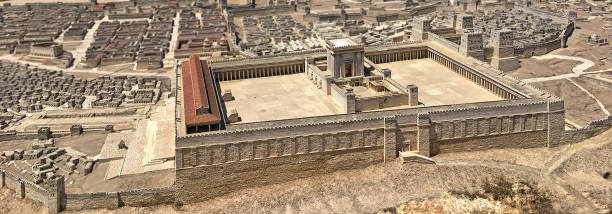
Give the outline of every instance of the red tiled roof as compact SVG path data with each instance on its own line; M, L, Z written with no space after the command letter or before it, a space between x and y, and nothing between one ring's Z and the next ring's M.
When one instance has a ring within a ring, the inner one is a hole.
M188 61L182 62L181 67L183 91L183 106L185 126L191 126L215 124L220 123L220 112L217 103L217 99L213 84L211 73L208 68L206 59L201 61L198 56L191 56Z

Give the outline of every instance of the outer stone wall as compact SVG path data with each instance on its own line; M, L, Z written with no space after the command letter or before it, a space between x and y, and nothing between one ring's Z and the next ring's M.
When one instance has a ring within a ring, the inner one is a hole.
M176 184L178 201L191 202L208 199L241 189L283 182L330 172L338 170L359 168L382 162L395 160L399 151L413 151L426 156L449 152L460 152L491 149L514 148L526 148L550 146L549 140L563 132L561 127L555 125L560 118L548 116L562 112L563 103L554 101L534 101L523 104L508 104L504 101L495 101L468 105L464 108L457 108L446 110L435 110L443 107L432 107L337 115L263 122L256 126L246 125L238 125L233 130L187 136L177 138L176 153Z
M177 169L176 186L180 189L177 193L177 200L188 202L205 200L241 189L278 183L333 172L339 170L362 168L383 161L383 152L381 146L368 147L307 154L303 154L273 158L235 162L224 164Z
M92 193L70 194L66 194L66 210L76 210L95 209L104 208L115 209L119 207L118 193L114 192L105 192L101 193Z
M546 131L534 131L535 132L505 134L496 136L478 136L465 138L449 139L438 141L434 146L432 153L436 154L454 152L466 152L483 150L494 149L519 148L527 148L544 147L547 143ZM507 143L509 142L515 142L513 143Z

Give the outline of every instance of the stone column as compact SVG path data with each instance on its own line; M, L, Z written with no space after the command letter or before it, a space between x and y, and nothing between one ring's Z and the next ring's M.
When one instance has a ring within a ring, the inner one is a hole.
M423 113L417 115L417 138L418 152L420 155L427 156L427 157L431 156L430 147L430 138L431 122L429 113Z
M384 121L384 162L389 162L395 160L397 157L397 122L395 117L391 117L393 118L385 118Z

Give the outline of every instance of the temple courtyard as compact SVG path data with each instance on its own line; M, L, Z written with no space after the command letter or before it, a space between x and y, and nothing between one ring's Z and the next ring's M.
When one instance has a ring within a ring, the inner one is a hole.
M240 123L244 123L308 117L339 114L342 114L342 107L332 97L327 95L320 89L319 89L308 79L304 73L300 73L290 75L276 76L220 82L221 91L231 90L235 100L224 102L227 110L236 109L241 118Z
M417 59L419 60L396 61L396 62L377 64L383 68L389 68L392 72L392 79L403 85L414 84L419 88L419 102L426 106L448 105L502 100L502 99L489 91L477 85L455 73L449 69L430 59Z

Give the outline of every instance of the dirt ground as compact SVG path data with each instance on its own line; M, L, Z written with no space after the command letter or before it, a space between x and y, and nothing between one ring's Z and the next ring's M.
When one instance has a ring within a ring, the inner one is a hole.
M572 73L572 68L577 65L582 63L581 62L568 60L556 59L537 60L535 59L522 59L520 61L521 67L517 70L508 73L518 79L526 79L540 77L548 77L563 74L567 74Z
M175 175L173 170L164 170L133 175L125 175L109 180L104 180L107 171L108 163L99 163L95 165L92 174L84 177L75 177L66 180L66 190L68 193L91 192L96 192L119 191L139 189L163 187L171 186L174 182Z
M448 197L448 192L459 191L478 191L484 182L501 176L511 181L536 183L538 189L546 193L552 203L550 213L596 213L612 206L609 200L612 189L612 179L603 176L612 171L612 129L604 133L581 143L554 148L514 149L483 151L479 152L442 154L434 157L436 165L403 164L398 161L371 166L365 169L344 171L273 185L248 189L236 192L208 201L185 205L178 210L169 205L165 205L141 208L131 207L124 207L117 210L95 210L83 211L78 213L373 213L385 208L397 206L404 203L429 201L436 203L441 198ZM0 200L10 202L0 204L0 211L7 213L43 213L47 211L29 200L14 199L10 192L3 188ZM467 213L472 210L481 203L467 203ZM439 213L440 207L434 204L428 213ZM454 211L451 206L441 207L443 213Z
M55 145L61 148L70 147L73 149L86 154L89 156L94 156L100 153L102 146L104 143L107 136L107 133L101 133L97 134L86 134L79 136L70 136L59 138L55 141Z
M25 150L30 146L32 142L29 140L16 140L12 141L4 141L1 143L0 144L0 151L13 151L17 149L20 149Z
M571 121L581 126L585 126L589 122L593 120L599 120L606 117L605 113L601 109L594 100L569 81L565 79L555 80L542 82L532 83L535 87L543 89L565 100L565 111L566 119ZM609 93L610 88L606 89ZM577 79L576 77L571 79Z
M574 81L586 89L601 101L602 103L609 112L612 112L612 99L609 98L612 87L612 80L608 80L607 82L605 78L590 78L591 76L584 76L579 78L574 78Z
M612 46L599 46L587 43L585 38L593 34L597 34L603 37L612 35L611 31L604 31L601 26L608 25L612 25L612 21L606 21L601 18L597 18L587 22L576 22L576 28L567 43L568 48L561 48L551 52L551 54L579 57L592 61L596 64L585 71L587 72L608 69L612 68ZM556 59L542 60L530 58L520 60L521 66L518 70L508 73L519 79L524 79L538 77L545 77L562 74L570 73L572 68L581 62L576 61ZM599 59L606 56L609 60L605 60L603 65Z

